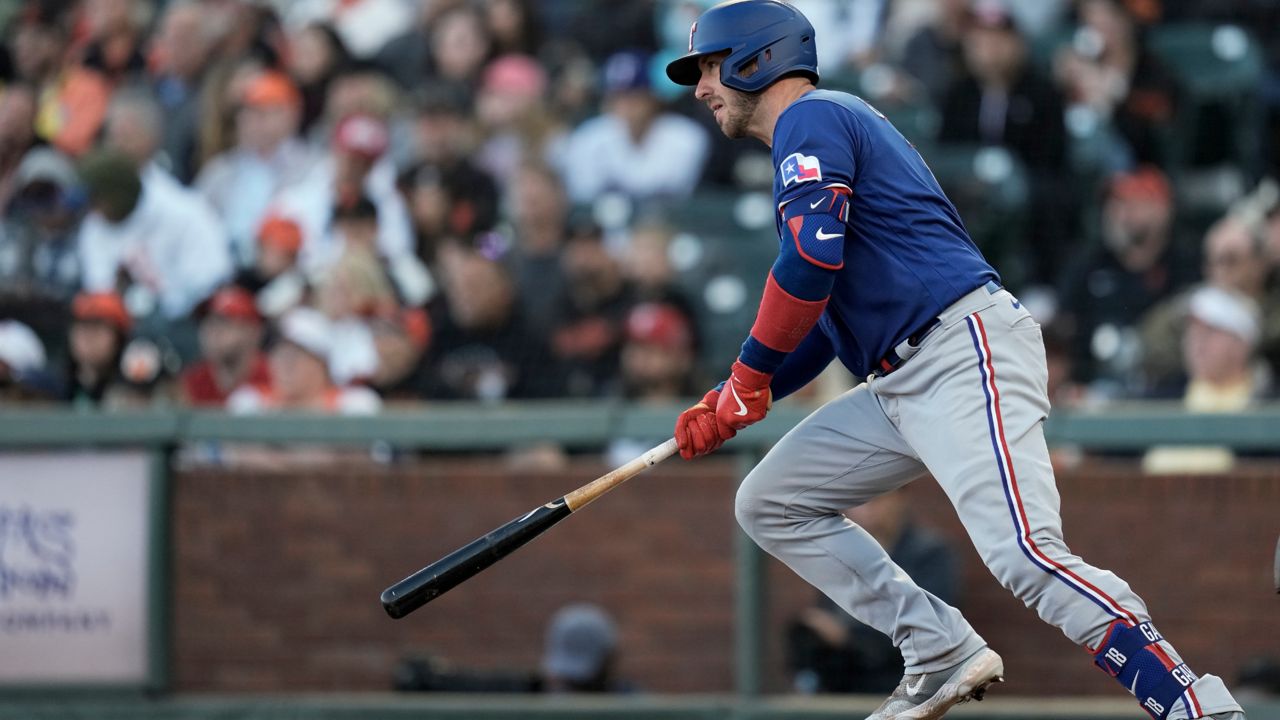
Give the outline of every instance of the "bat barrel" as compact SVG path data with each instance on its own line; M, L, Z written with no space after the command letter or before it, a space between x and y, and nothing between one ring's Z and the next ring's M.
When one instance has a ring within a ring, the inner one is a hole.
M391 618L401 618L480 572L522 546L567 516L572 512L562 497L512 521L477 539L389 587L381 595L382 606Z

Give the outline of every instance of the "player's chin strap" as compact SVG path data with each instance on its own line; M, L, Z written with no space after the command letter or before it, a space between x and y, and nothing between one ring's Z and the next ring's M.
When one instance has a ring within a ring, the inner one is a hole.
M1163 638L1149 621L1130 626L1120 619L1112 623L1094 655L1096 665L1116 679L1137 698L1141 707L1158 720L1165 720L1174 705L1197 677L1184 663L1175 664L1159 645Z

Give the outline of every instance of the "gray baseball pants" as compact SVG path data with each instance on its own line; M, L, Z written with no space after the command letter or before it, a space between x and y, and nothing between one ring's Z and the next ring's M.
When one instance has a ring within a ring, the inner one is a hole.
M947 495L981 557L999 582L1076 643L1095 649L1114 620L1149 621L1145 604L1122 579L1073 555L1063 540L1059 511L1060 501L1041 424L1049 411L1046 388L1047 374L1040 327L1008 291L978 288L949 307L912 356L891 373L870 380L822 406L786 434L747 477L738 491L735 510L740 524L755 541L856 618L888 635L904 656L907 675L945 670L986 644L958 611L914 583L867 532L840 513L930 472ZM1200 716L1239 708L1219 678L1203 674L1183 696L1169 718ZM1166 641L1160 644L1176 663L1182 661Z

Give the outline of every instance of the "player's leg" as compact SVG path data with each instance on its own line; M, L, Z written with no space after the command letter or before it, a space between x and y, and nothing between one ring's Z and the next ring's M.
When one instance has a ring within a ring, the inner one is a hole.
M819 408L782 438L742 483L737 495L736 514L743 529L761 546L859 620L889 636L903 654L908 672L919 673L952 666L985 644L956 610L918 586L898 567L872 536L840 513L923 475L924 469L886 417L875 396L862 385Z
M930 360L914 372L890 375L876 390L891 397L899 394L900 429L947 493L985 563L1002 584L1073 640L1095 653L1098 665L1125 685L1154 717L1183 718L1240 710L1220 679L1209 674L1196 679L1169 643L1152 628L1145 604L1120 577L1089 565L1069 551L1062 534L1057 491L1041 424L1048 411L1044 357L1039 328L1008 294L1000 292L995 303L953 325L914 361Z

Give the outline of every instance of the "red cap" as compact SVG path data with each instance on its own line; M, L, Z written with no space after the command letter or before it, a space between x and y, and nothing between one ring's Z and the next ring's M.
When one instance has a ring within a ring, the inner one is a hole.
M264 246L275 247L295 255L300 249L302 242L302 235L300 226L293 220L284 217L272 215L266 218L259 227L258 234L259 243Z
M669 304L657 303L642 303L631 310L626 319L626 333L629 341L651 343L672 349L690 346L692 341L691 329L688 320L677 308Z
M545 92L547 81L546 72L537 61L527 55L509 54L500 57L491 62L484 71L481 86L484 91L537 97Z
M99 321L108 323L122 332L126 333L131 329L132 319L126 309L122 299L116 292L100 292L98 293L80 293L73 299L72 312L74 319L82 321Z
M276 71L267 71L257 75L249 81L245 88L241 99L244 105L251 106L288 106L299 107L302 101L301 94L291 79L286 74Z
M245 289L237 286L228 286L217 291L210 299L207 312L228 318L258 322L262 319L256 307L254 296Z
M1165 174L1153 165L1144 165L1130 172L1117 175L1112 178L1109 189L1111 197L1124 200L1144 200L1168 203L1172 195L1171 187Z
M389 133L385 123L374 116L366 114L353 114L342 119L336 127L333 139L334 145L337 149L364 157L370 160L375 160L387 150L389 143Z

